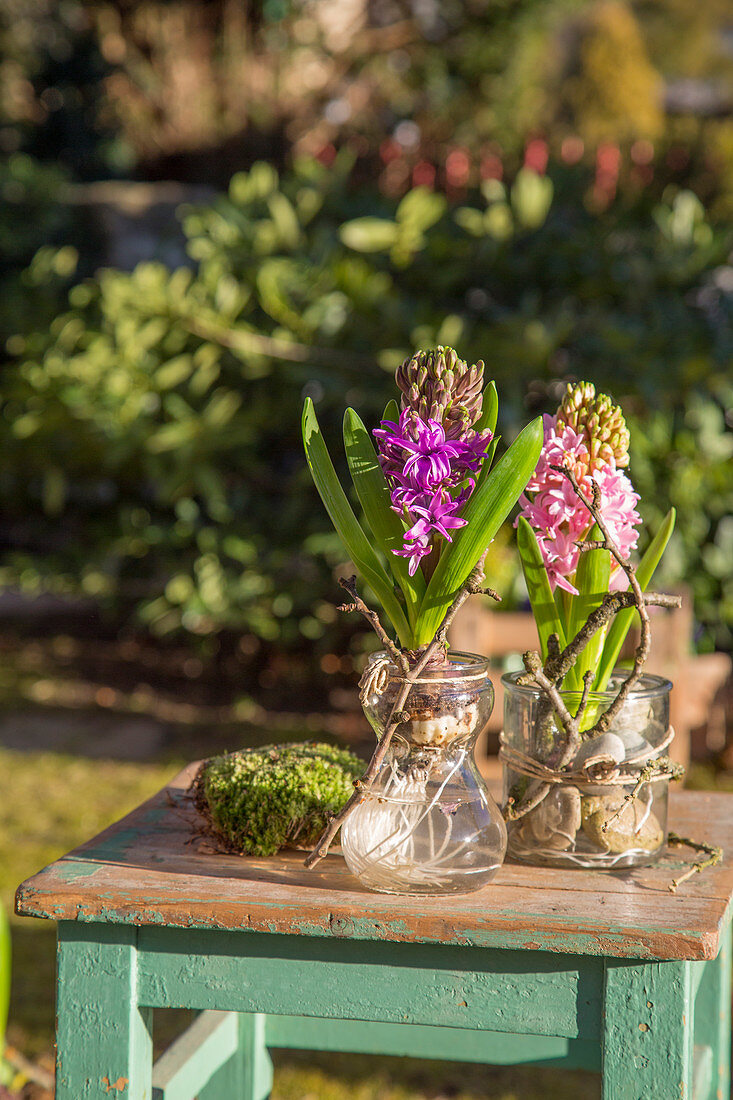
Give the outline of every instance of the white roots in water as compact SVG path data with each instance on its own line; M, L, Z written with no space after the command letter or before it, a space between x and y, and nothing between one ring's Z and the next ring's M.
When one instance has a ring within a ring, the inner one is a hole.
M458 751L455 762L431 792L431 762L427 759L425 767L413 766L403 772L393 760L378 791L372 792L343 827L342 846L352 869L368 878L370 886L387 890L425 890L445 888L457 875L487 876L500 866L502 851L494 851L485 844L482 836L490 823L490 811L479 791L469 792L461 785L448 786L464 764L466 752Z
M571 864L578 867L588 869L608 869L650 861L650 853L648 849L632 848L618 854L600 853L583 853L564 851L560 853L557 849L534 847L526 850L512 844L510 840L510 854L516 858L528 860L535 863L541 860L549 864L564 866Z

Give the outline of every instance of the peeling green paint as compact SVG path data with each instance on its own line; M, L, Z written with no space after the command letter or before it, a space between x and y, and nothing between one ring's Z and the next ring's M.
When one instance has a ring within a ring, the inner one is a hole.
M308 937L373 941L438 943L471 947L530 950L552 953L566 953L598 957L638 958L650 960L659 958L655 945L655 929L633 933L603 928L558 934L552 927L534 930L529 937L526 931L511 929L509 917L506 927L466 928L443 927L432 940L426 936L417 941L413 931L402 918L377 921L370 917L349 917L348 936L343 931L343 924L334 929L332 920L313 921L294 918L289 922L287 911L280 909L278 921L248 917L237 926L240 932L282 934L287 922L289 932ZM179 899L175 912L156 908L153 898L149 908L112 906L96 903L92 906L79 905L76 920L87 923L105 923L138 926L166 926L201 931L228 927L212 918L181 917L177 911L186 907L186 899ZM679 929L678 934L692 960L710 958L709 937L692 930ZM30 898L24 898L23 914L55 919L64 916L64 908L34 907Z
M720 959L706 964L589 958L529 950L509 950L259 933L192 931L179 928L88 925L64 921L59 928L59 1063L57 1100L91 1100L116 1090L128 1100L148 1100L150 1076L149 1006L211 1008L242 1013L241 1061L226 1062L227 1079L237 1083L236 1096L265 1098L271 1081L266 1043L310 1049L375 1050L510 1064L528 1059L555 1065L603 1066L603 1100L635 1100L692 1095L693 1043L696 1030L705 1038L707 1087L727 1096L730 1046L730 981L729 930ZM203 1091L219 1100L222 1075ZM243 1065L257 1068L256 1076L242 1083Z
M63 859L59 860L55 866L56 874L60 881L68 884L72 884L82 879L89 878L95 875L99 869L98 865L87 861L73 860L65 856Z

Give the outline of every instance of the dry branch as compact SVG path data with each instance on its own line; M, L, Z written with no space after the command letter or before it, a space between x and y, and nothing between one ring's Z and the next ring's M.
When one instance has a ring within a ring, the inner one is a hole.
M548 644L548 659L544 667L545 675L554 681L558 688L579 655L596 632L611 621L619 611L636 606L636 595L632 592L614 592L605 594L602 604L592 612L574 637L561 652L557 652L557 641L552 649ZM646 606L659 606L667 608L678 608L681 603L680 597L655 593L645 593L641 596ZM556 639L556 635L550 636Z
M363 615L400 668L406 673L410 667L403 653L396 645L384 629L377 613L366 604L359 595L356 586L356 575L349 578L340 578L338 584L351 595L353 603L340 605L337 609L343 612L357 611Z
M674 893L680 885L697 873L701 873L704 870L721 862L724 854L722 847L711 845L680 836L670 830L668 837L669 846L686 846L696 851L706 854L706 858L696 863L692 864L688 870L670 883L669 890Z

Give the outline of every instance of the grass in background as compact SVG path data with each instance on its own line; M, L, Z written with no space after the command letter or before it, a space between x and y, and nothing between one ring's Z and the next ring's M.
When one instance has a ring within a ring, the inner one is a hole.
M122 816L165 784L177 769L156 764L136 764L94 760L51 753L23 753L0 749L0 772L4 773L3 797L0 801L0 895L8 911L12 913L15 889L21 881ZM37 1056L54 1045L55 925L50 922L12 917L13 971L9 1041L30 1057Z

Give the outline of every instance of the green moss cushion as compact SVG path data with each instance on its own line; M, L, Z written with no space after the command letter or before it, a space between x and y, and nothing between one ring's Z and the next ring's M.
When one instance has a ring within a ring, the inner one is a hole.
M194 783L196 804L206 819L212 832L229 850L248 855L269 856L287 846L308 847L314 845L330 815L338 811L353 792L353 783L364 771L364 763L349 751L321 743L310 742L297 744L275 745L218 756L203 763Z

